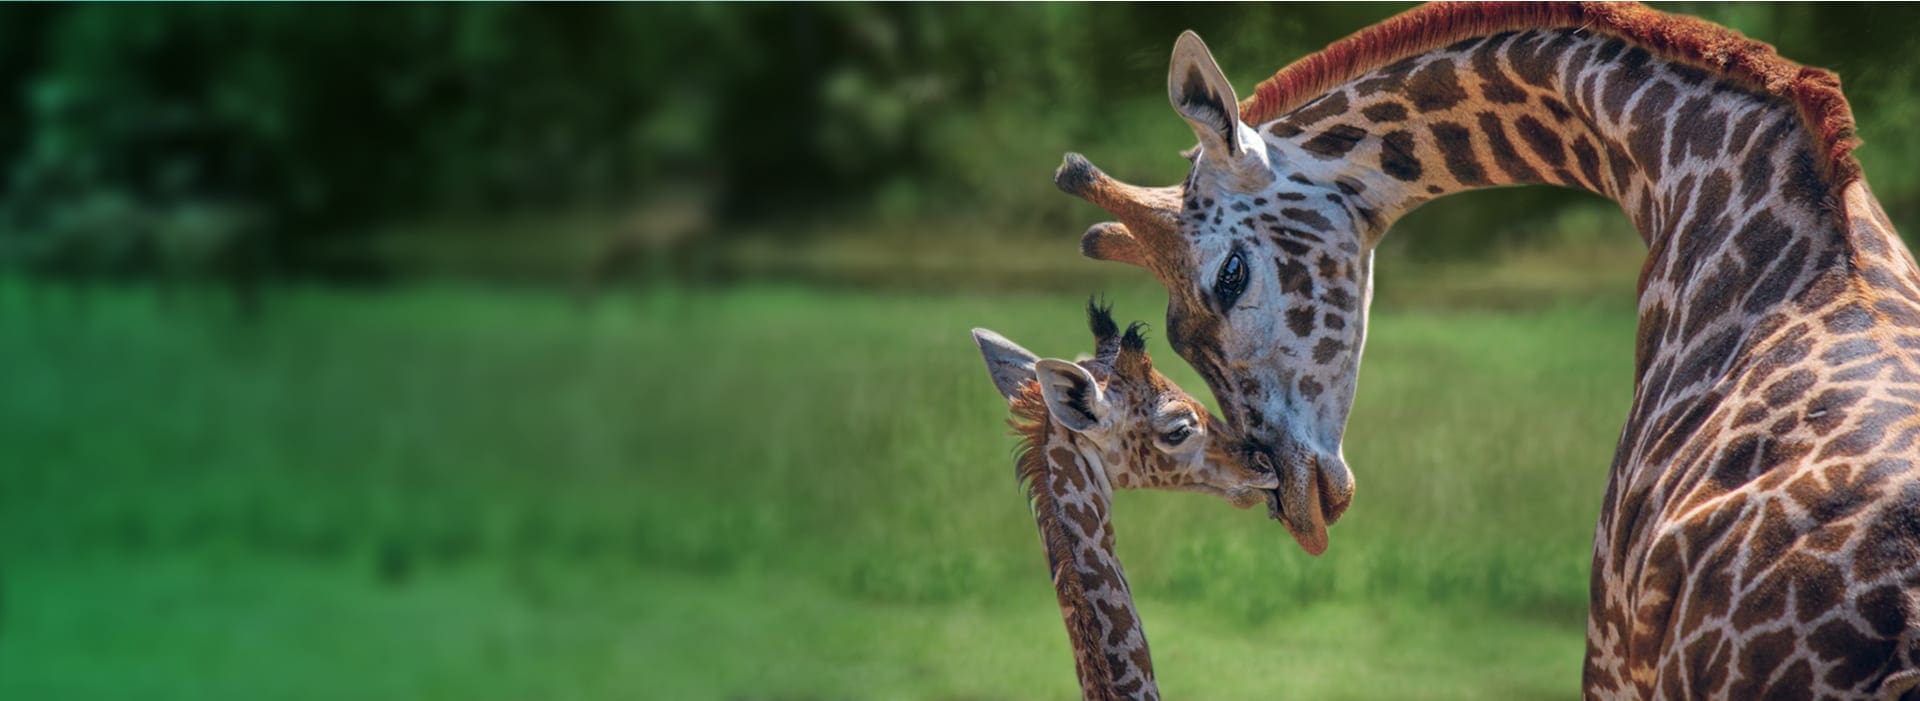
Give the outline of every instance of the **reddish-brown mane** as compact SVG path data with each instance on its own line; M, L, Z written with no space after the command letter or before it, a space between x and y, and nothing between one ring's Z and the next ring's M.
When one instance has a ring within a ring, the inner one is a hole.
M1042 453L1050 426L1050 416L1037 382L1030 379L1021 384L1017 393L1010 401L1011 418L1007 422L1020 441L1017 450L1016 477L1027 491L1030 499L1037 500L1051 495L1046 494L1041 480L1048 471L1046 459Z
M1792 101L1823 155L1822 169L1837 203L1842 189L1860 177L1861 169L1851 150L1859 144L1851 111L1836 75L1824 69L1805 67L1779 56L1771 46L1697 18L1665 14L1636 3L1465 3L1441 2L1418 7L1361 30L1291 64L1257 86L1253 95L1239 105L1243 120L1256 125L1275 119L1345 82L1374 69L1469 38L1525 29L1574 28L1623 39L1666 59L1707 70L1756 92Z

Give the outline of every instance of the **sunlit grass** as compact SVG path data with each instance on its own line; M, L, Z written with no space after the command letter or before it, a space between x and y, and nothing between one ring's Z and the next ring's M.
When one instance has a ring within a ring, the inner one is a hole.
M1025 505L1014 483L1002 409L966 332L987 325L1047 356L1088 351L1078 295L878 295L771 287L616 296L584 310L562 296L446 287L382 293L282 290L253 327L195 299L161 305L140 290L96 291L85 300L9 282L0 298L0 697L307 698L1054 698L1072 695L1071 665ZM1633 310L1623 294L1617 301L1552 305L1515 313L1377 310L1347 448L1360 488L1325 557L1308 558L1260 511L1235 511L1193 494L1126 493L1116 503L1120 543L1171 697L1566 697L1577 687L1589 542L1608 457L1628 398ZM1149 286L1114 292L1120 316L1158 320L1165 298ZM1155 337L1161 369L1198 393L1201 382Z

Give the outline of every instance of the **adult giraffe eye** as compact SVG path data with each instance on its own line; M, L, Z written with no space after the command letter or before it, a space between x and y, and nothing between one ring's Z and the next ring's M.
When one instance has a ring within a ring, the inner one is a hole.
M1177 446L1183 442L1192 435L1192 428L1187 425L1182 425L1162 434L1161 438L1162 442L1169 446Z
M1218 271L1214 290L1223 311L1231 308L1244 291L1246 281L1246 270L1240 253L1236 251L1229 256Z

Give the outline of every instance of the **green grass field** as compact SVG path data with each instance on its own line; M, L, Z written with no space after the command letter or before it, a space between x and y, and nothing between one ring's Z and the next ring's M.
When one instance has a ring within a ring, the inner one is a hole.
M966 332L987 325L1047 356L1088 351L1078 295L864 295L775 287L633 293L582 310L560 295L447 286L380 292L281 290L257 325L236 322L211 300L160 303L138 289L71 294L0 282L0 699L477 699L1021 699L1073 697L1072 666L1027 508L1014 482L1002 408ZM1633 309L1625 291L1598 302L1539 303L1500 313L1379 304L1346 449L1359 490L1325 557L1307 558L1261 510L1236 511L1194 494L1123 493L1115 506L1120 543L1169 698L1566 698L1577 694L1590 537L1612 446L1629 397ZM1165 297L1144 286L1113 291L1118 316L1158 321ZM1202 396L1199 379L1154 337L1161 369ZM1403 286L1384 299L1421 297Z

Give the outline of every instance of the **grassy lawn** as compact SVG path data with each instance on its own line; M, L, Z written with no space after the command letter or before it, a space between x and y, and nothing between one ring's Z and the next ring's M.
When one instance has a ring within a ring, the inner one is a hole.
M1014 483L1001 406L966 332L987 325L1047 356L1088 351L1078 295L865 294L764 286L619 295L584 310L558 294L430 286L378 293L284 289L252 327L193 299L164 306L143 292L100 290L86 297L0 282L0 698L926 698L1067 698L1075 693L1070 661L1030 520ZM1379 306L1346 449L1360 489L1324 557L1308 558L1259 510L1235 511L1193 494L1125 493L1115 505L1121 549L1143 609L1164 690L1171 698L1565 698L1577 693L1590 536L1611 450L1629 395L1633 309L1624 291L1609 301L1534 305L1516 312ZM1114 290L1119 316L1158 321L1165 299L1151 286ZM1155 356L1174 379L1199 392L1198 379L1155 337Z

